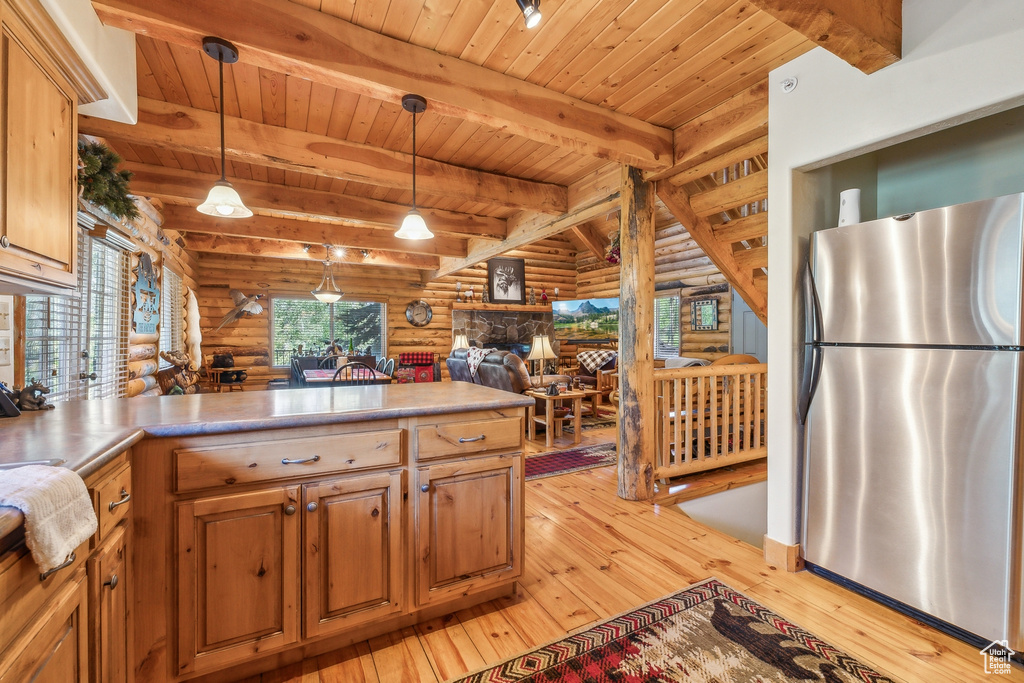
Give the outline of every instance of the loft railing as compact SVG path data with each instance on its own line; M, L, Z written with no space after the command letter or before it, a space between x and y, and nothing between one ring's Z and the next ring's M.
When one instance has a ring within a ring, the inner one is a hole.
M765 423L767 372L767 364L745 364L655 370L657 425L655 462L655 479L665 479L765 457L767 453Z

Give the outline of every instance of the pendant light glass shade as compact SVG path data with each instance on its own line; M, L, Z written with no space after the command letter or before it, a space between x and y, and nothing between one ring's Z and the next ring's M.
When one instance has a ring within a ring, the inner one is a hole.
M396 238L412 240L419 240L430 239L434 237L433 233L429 230L422 216L416 208L416 115L426 110L426 100L419 95L407 94L402 99L403 108L413 114L412 139L413 146L412 165L412 205L411 209L404 219L400 228L395 234Z
M395 233L395 237L403 239L414 240L430 239L434 237L433 233L429 230L422 216L416 209L412 209L405 217L399 230Z
M319 301L325 303L334 303L342 298L343 293L337 285L334 279L332 265L330 260L323 261L324 267L324 272L323 277L319 285L310 293Z
M207 215L228 218L245 218L253 216L253 212L245 206L237 192L225 178L225 126L223 66L225 62L234 63L238 61L238 51L232 44L220 38L206 37L203 41L203 48L207 55L218 61L220 97L219 101L220 119L221 178L214 185L204 203L197 207L198 211Z
M203 214L220 217L240 218L251 217L254 213L245 206L240 197L229 182L225 180L219 180L213 186L205 201L196 209Z

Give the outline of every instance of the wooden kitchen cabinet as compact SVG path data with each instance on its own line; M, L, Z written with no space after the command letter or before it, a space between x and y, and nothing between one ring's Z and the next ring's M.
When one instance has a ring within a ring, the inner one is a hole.
M87 600L86 574L79 569L72 579L66 582L25 630L0 661L0 683L88 683L87 620L86 610Z
M127 524L119 524L88 560L87 567L89 586L90 680L94 683L125 683L134 680L129 660L131 649L130 604L129 548Z
M0 4L0 42L0 131L0 272L44 284L71 287L76 286L77 138L77 94L48 48L37 36L42 35L37 24L44 23L36 10L37 3L27 0L3 0Z
M342 631L371 620L399 613L404 609L402 533L402 471L393 471L361 476L353 476L303 486L304 526L303 570L305 637L314 637Z
M299 490L297 486L287 486L181 502L177 504L178 674L215 670L237 661L296 642L299 638L300 591L299 570Z
M421 467L416 470L416 568L417 604L425 605L450 599L453 594L464 593L507 582L520 576L522 571L523 496L522 459L519 453L494 456L487 456Z

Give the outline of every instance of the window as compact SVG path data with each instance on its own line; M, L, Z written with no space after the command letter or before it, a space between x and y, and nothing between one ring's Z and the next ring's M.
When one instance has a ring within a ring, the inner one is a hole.
M655 358L661 358L674 357L680 355L680 296L676 294L656 296L655 301L654 343Z
M83 234L79 237L78 267L79 287L69 296L26 296L26 380L38 379L50 389L49 402L124 396L126 387L129 319L128 290L128 258L126 252Z
M323 354L331 340L336 340L345 351L351 346L359 354L373 355L379 358L386 356L385 320L385 303L345 300L330 304L308 299L273 298L271 306L273 365L277 367L288 366L293 355L300 353L318 355Z
M162 271L161 316L159 346L160 352L184 351L183 328L184 306L182 279L179 275L165 266ZM161 368L169 367L171 364L161 358L160 363Z

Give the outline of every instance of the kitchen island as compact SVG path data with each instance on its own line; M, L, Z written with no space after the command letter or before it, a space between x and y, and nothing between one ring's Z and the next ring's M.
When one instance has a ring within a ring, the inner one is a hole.
M105 472L122 458L130 463L130 502L128 549L133 627L129 631L128 667L137 680L233 680L510 593L523 568L523 424L528 398L462 382L311 389L75 403L0 424L1 461L59 456L79 472ZM9 532L20 516L3 513ZM0 677L5 656L0 648Z

